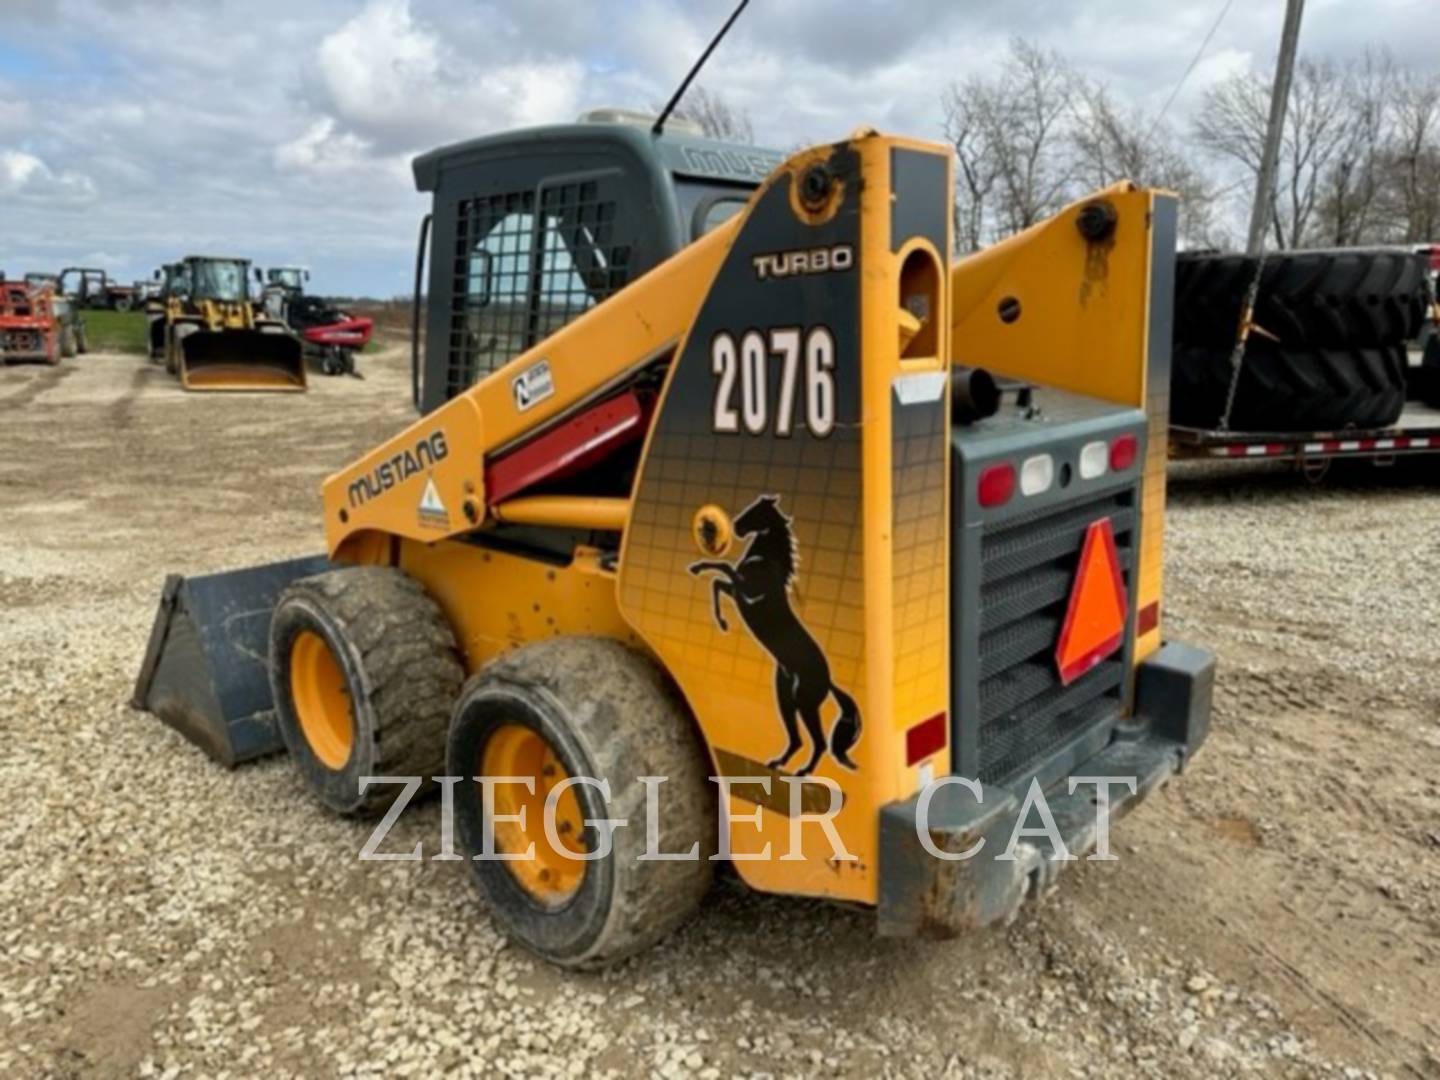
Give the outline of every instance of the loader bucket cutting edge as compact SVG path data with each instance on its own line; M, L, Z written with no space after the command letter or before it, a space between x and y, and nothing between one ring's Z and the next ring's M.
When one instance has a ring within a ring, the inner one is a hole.
M185 389L208 391L302 391L306 389L306 376L301 342L291 335L250 330L226 330L222 331L196 331L181 341L180 376Z
M291 581L333 568L324 556L310 556L223 573L191 577L167 576L131 704L137 710L151 712L227 767L285 749L274 721L268 666L268 639L272 612L281 592Z

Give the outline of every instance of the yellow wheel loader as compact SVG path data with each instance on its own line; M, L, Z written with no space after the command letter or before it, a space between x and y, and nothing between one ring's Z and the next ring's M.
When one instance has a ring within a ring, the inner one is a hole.
M302 346L283 321L271 318L249 296L249 261L240 258L187 256L181 262L166 265L155 277L163 282L159 297L146 303L151 356L179 378L185 389L209 391L301 391L307 388Z
M326 555L167 583L134 698L229 764L285 748L320 804L342 815L397 810L416 790L442 789L442 813L495 921L522 944L561 966L599 966L654 943L696 910L721 859L751 888L869 906L883 935L946 935L1008 919L1139 800L1182 769L1208 733L1214 662L1206 650L1163 639L1160 603L1175 203L1169 194L1117 184L979 255L951 258L952 155L946 146L869 132L788 156L624 124L584 123L474 140L417 159L417 185L434 196L418 259L430 252L428 335L414 374L421 419L323 484Z

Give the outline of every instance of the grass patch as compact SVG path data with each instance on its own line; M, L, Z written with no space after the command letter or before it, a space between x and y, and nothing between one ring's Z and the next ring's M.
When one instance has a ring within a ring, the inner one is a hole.
M82 316L86 330L87 343L90 349L96 351L139 353L148 353L148 329L146 317L142 311L117 312L113 311L83 311Z

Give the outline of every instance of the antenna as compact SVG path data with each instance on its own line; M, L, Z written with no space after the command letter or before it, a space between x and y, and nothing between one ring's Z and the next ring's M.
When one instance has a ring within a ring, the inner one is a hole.
M740 0L738 5L689 71L653 125L652 134L659 135L663 133L665 123L688 89L691 83L719 43L727 33L748 4L750 0Z

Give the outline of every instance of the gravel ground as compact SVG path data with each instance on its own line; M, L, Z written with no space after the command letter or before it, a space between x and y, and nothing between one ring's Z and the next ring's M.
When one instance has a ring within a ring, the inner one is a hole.
M760 895L723 881L697 919L662 948L598 976L560 974L506 945L454 863L359 863L367 828L327 816L309 799L283 758L225 773L161 724L126 707L165 571L212 571L316 550L320 478L409 420L405 363L398 350L363 358L366 381L318 379L308 396L192 396L138 357L92 355L58 368L0 369L0 796L8 809L0 825L0 1075L424 1075L443 1069L485 1075L804 1075L985 1076L1440 1075L1440 542L1435 482L1373 471L1315 489L1283 472L1182 470L1172 478L1167 605L1170 632L1217 648L1222 660L1214 733L1192 770L1115 829L1118 863L1083 865L1011 928L944 944L879 941L865 912ZM391 849L437 841L435 804L408 813Z

